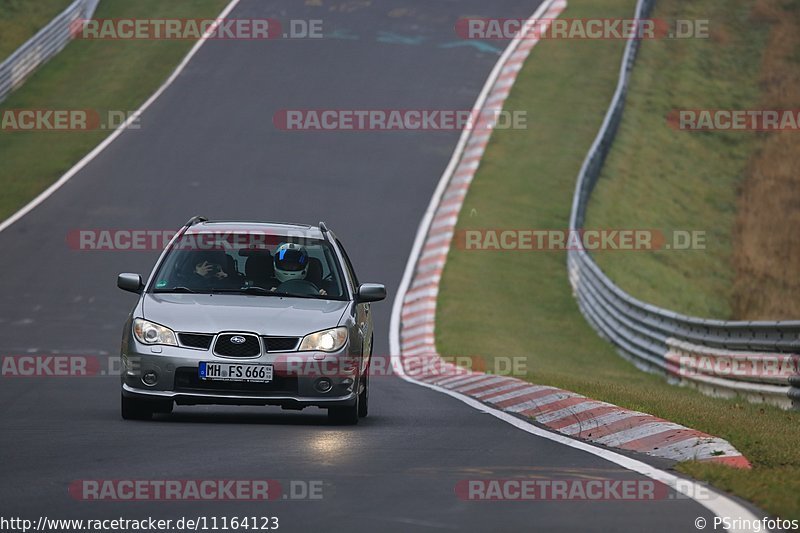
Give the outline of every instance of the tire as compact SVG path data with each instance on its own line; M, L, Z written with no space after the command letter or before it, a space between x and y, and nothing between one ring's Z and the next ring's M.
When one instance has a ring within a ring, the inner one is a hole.
M358 415L361 419L368 416L369 383L369 369L367 369L367 372L363 378L364 390L359 394L358 409Z
M172 412L173 404L172 400L166 401L150 401L132 398L128 398L121 396L121 415L124 420L151 420L154 413L163 413L168 414Z
M370 342L370 361L363 376L364 388L363 392L359 396L359 401L358 416L363 418L368 416L369 385L369 378L374 335L373 335Z
M356 401L354 405L346 407L332 407L328 408L328 419L335 424L344 425L357 425L360 417L366 417L368 413L368 386L369 366L362 378L364 381L364 390L356 395Z
M328 417L331 422L338 425L358 425L360 408L360 393L356 397L355 405L343 407L332 407L328 408Z

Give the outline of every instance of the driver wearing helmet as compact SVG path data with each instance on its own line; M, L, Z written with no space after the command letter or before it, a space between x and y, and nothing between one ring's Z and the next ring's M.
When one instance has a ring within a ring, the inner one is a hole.
M275 276L280 283L296 280L305 280L308 272L309 262L309 256L307 250L301 245L294 243L283 243L275 250L274 257L274 266ZM320 295L327 295L327 292L323 289L318 289ZM278 288L274 286L271 290L274 291Z

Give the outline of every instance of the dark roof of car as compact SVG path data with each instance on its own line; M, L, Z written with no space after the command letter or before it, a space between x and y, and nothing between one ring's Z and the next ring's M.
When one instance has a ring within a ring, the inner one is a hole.
M264 222L237 221L208 221L197 223L187 228L186 234L216 233L220 232L225 233L235 233L256 232L283 235L288 233L300 237L315 239L323 239L324 237L319 227L303 224Z

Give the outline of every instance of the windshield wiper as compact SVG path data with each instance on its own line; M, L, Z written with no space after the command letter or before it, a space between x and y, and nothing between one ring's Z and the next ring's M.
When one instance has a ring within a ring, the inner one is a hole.
M184 286L177 287L166 289L154 289L153 292L156 293L195 293L200 292Z
M248 287L238 288L212 288L210 292L219 293L230 293L253 294L263 295L267 296L278 295L283 295L283 293L277 293L261 287L253 286Z
M275 295L276 293L262 287L256 286L249 286L242 289L241 288L241 292L250 294L269 295Z
M235 289L229 288L214 288L210 290L215 293L228 293L249 294L253 294L267 296L292 297L297 298L318 298L317 296L274 291L266 289L262 287L253 286Z

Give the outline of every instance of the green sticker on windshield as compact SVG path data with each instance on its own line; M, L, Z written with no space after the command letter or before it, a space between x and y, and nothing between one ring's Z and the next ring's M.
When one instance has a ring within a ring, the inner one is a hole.
M167 286L167 280L160 280L159 282L158 280L156 287L158 288L162 288Z

